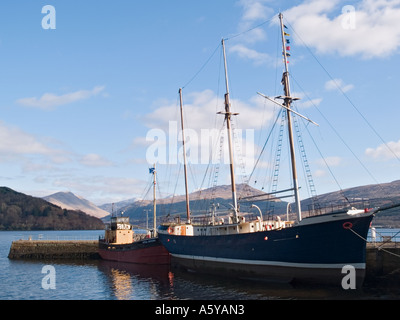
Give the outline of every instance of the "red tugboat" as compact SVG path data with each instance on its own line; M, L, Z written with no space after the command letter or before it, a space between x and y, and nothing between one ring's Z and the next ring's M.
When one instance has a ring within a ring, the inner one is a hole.
M129 217L112 217L110 224L106 226L105 237L99 241L99 253L102 259L111 261L126 262L140 264L170 264L170 254L161 243L157 237L150 237L144 234L140 235L134 234L132 226L129 222Z
M99 253L102 259L106 260L142 264L156 264L165 265L170 263L170 254L161 243L157 236L156 221L156 172L155 167L148 169L154 178L153 182L154 188L154 220L153 230L148 230L147 234L134 234L133 228L129 221L129 217L111 217L111 223L106 225L105 235L104 239L100 239L99 244Z

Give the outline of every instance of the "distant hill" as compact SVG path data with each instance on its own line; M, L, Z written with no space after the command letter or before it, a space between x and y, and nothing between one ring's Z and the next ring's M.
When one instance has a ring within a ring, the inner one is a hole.
M0 187L0 230L99 230L104 228L104 225L100 219L88 215L80 211L76 211L63 209L42 199L23 194L6 187Z
M130 199L117 202L111 203L103 204L99 206L98 207L103 210L110 214L114 211L115 212L119 212L125 208L133 204L136 200L137 199L134 198Z
M399 180L388 183L367 185L350 188L341 191L337 191L317 196L321 202L339 202L348 199L356 199L360 200L363 199L367 199L374 204L379 205L383 202L387 202L389 199L393 199L397 198L400 202L400 180Z
M387 183L367 185L345 189L345 190L328 193L318 196L319 204L331 204L332 206L349 203L351 204L356 203L359 208L362 202L368 208L380 207L391 204L400 203L400 180L399 180ZM400 228L400 208L395 208L385 211L379 212L373 220L374 225L379 225L387 227L393 227ZM306 211L311 202L310 198L302 201L302 209Z
M365 207L380 207L392 203L400 203L400 180L377 185L371 185L361 186L324 194L318 196L320 206L329 205L335 206L344 204L348 206L355 201L364 202ZM210 211L212 203L212 196L214 196L214 204L219 204L219 211L228 211L231 207L231 190L230 186L219 186L217 187L194 192L190 194L190 207L193 215L202 215ZM128 202L128 205L119 207L119 210L115 210L116 215L124 210L124 215L130 217L132 223L140 225L145 225L146 221L146 215L145 210L148 211L149 226L152 226L153 208L152 200L140 200L142 201ZM180 195L157 200L157 216L161 221L163 216L170 215L185 215L185 195ZM374 224L386 227L400 227L400 208L395 208L390 210L379 212L374 219ZM269 201L256 202L254 197L249 202L241 201L239 197L240 208L242 212L253 212L257 214L256 210L250 207L253 203L260 207L264 215L265 215ZM243 198L254 195L266 194L263 192L243 184L237 186L238 194ZM274 213L281 216L286 215L287 206L287 202L281 201L275 198L274 207ZM301 202L305 218L308 215L307 211L311 203L311 199L306 199ZM359 207L363 206L359 202ZM267 196L262 199L268 199Z
M100 219L110 214L108 212L98 207L89 201L70 192L59 192L42 198L45 200L64 209L73 210L78 210L83 212L91 216L92 216Z
M227 212L232 208L231 203L232 192L230 185L223 185L194 192L190 194L190 208L192 216L203 215L211 210L213 203L218 207L220 212ZM130 217L131 223L143 226L146 224L146 210L148 215L149 226L153 225L153 204L152 200L140 200L129 204L125 207L121 207L114 213L119 214L123 211L125 216ZM185 195L180 195L157 200L157 218L161 221L163 216L172 215L179 215L183 217L186 213L186 204ZM240 197L245 197L257 195L266 195L261 191L244 184L238 184L237 191L240 201ZM240 208L244 212L253 212L258 215L257 209L250 208L251 204L257 202L245 202L239 201ZM276 199L275 204L276 208L286 208L286 203ZM262 204L257 203L264 212L266 208L265 200ZM268 200L268 197L263 198Z

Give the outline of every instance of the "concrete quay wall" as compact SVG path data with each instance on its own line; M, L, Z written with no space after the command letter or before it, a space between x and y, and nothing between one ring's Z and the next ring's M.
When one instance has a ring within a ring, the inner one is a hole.
M400 243L396 242L391 243L370 243L367 245L366 256L366 281L381 281L390 283L392 285L400 285Z
M13 242L10 248L8 259L33 259L37 260L54 259L79 259L83 260L92 259L99 259L98 248L98 241L88 240L90 241L50 241L40 240L36 241L28 240L19 240Z

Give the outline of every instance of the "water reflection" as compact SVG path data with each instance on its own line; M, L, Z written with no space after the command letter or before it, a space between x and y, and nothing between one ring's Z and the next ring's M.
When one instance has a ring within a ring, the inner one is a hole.
M358 299L367 297L362 290L351 290L347 291L340 288L320 286L304 286L281 283L272 283L220 277L183 271L167 266L154 266L104 261L100 261L98 267L106 276L112 297L121 300L176 300L180 299L199 300L245 300L286 299Z
M11 232L0 232L0 299L53 300L108 300L117 299L140 300L251 300L276 299L400 299L400 291L398 282L392 284L379 278L356 291L350 290L346 291L340 288L295 286L287 284L274 284L258 281L251 281L233 278L226 278L186 272L165 266L151 266L128 264L98 260L82 260L72 261L58 260L54 261L10 260L7 257L12 241L31 233ZM44 290L41 285L44 275L41 271L43 266L48 264L55 266L57 290ZM61 235L73 235L75 232L65 232ZM94 232L87 232L88 236Z
M100 261L98 267L103 273L107 275L109 286L113 293L116 299L123 300L155 300L168 298L169 295L173 286L173 275L168 265L144 265L106 261Z
M111 269L111 276L110 278L112 282L112 288L115 295L118 300L126 300L130 298L132 290L132 284L130 275L126 272L115 269Z

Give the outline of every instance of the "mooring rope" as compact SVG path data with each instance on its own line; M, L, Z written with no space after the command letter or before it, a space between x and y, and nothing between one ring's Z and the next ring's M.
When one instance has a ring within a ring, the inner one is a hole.
M384 245L389 242L387 241L383 243L383 244L375 248L379 251L383 251L387 253L397 257L400 258L400 255L393 252L389 251L384 248L381 247ZM368 240L363 237L351 228L347 229L350 230L352 232L367 243L368 243ZM391 239L393 238L392 236Z

